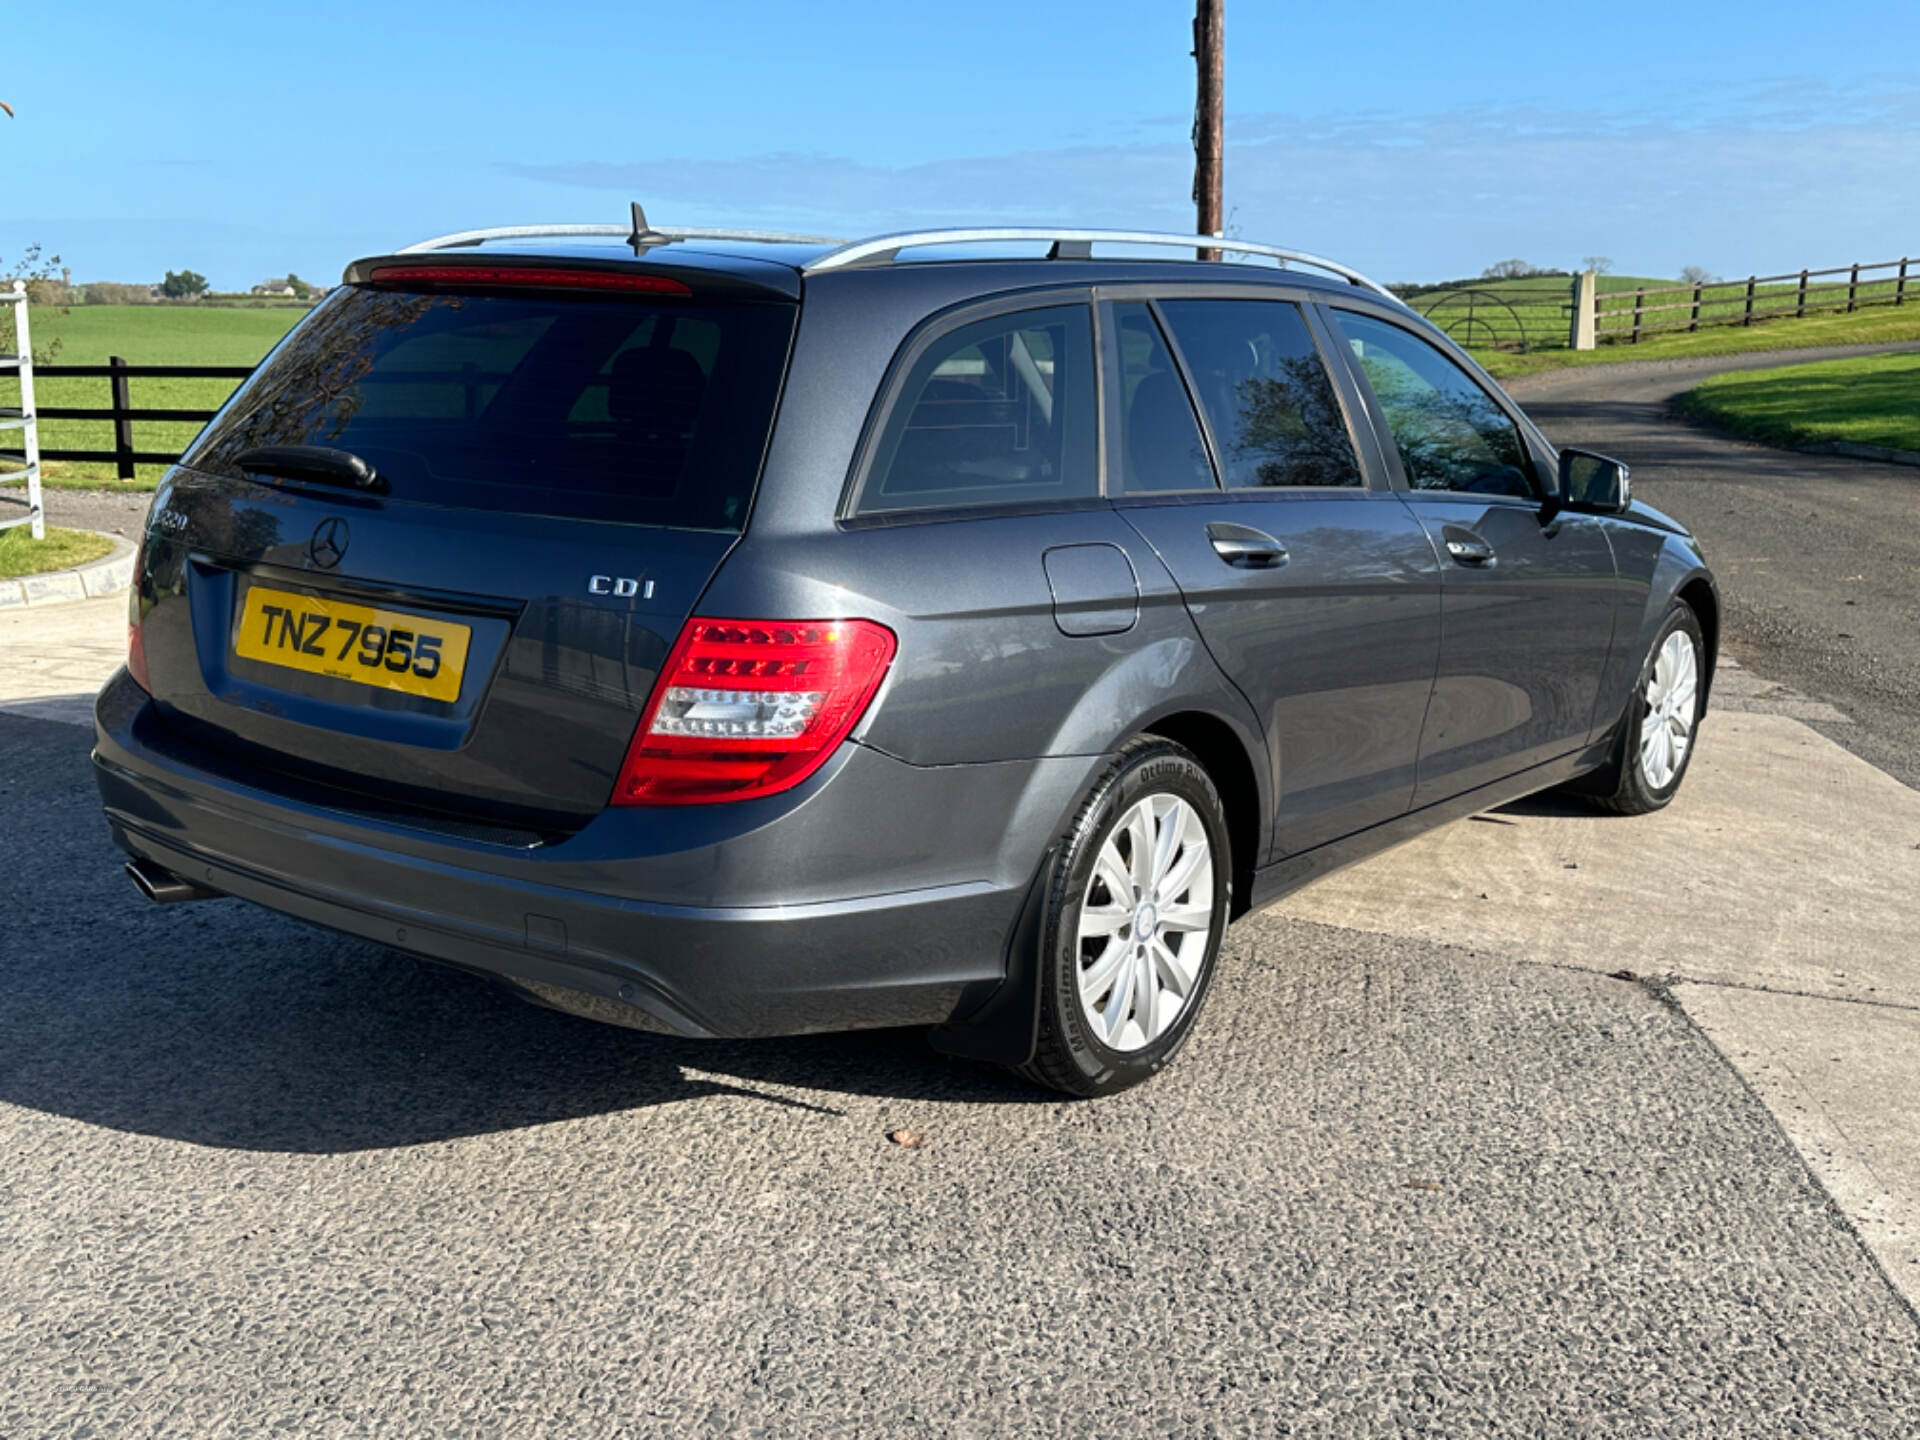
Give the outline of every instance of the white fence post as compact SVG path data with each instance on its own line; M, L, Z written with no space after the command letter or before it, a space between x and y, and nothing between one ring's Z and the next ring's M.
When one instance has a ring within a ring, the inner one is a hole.
M1575 351L1596 349L1596 334L1598 279L1597 273L1590 270L1576 276L1573 291L1573 301L1568 346Z
M18 355L0 358L0 367L10 366L18 370L21 398L18 416L0 409L0 430L18 428L22 433L23 470L0 474L0 482L26 481L27 515L16 519L0 519L0 530L28 523L32 539L45 539L45 525L42 501L38 437L33 385L31 345L28 315L28 296L24 283L16 279L12 290L3 297L14 307L15 335Z

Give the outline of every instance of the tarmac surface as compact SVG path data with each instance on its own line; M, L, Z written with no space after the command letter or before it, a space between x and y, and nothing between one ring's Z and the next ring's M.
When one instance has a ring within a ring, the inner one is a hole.
M937 1060L907 1033L742 1044L673 1042L535 1010L481 986L227 901L158 910L115 876L76 726L0 715L0 806L16 821L13 916L0 964L0 1435L941 1435L1903 1435L1920 1415L1920 1328L1764 1108L1680 1010L1645 984L1270 915L1237 926L1202 1029L1174 1067L1146 1088L1097 1104L1058 1102L991 1071ZM922 1150L888 1142L899 1126L926 1133Z
M1920 352L1920 342L1604 365L1553 371L1515 381L1508 389L1553 442L1597 448L1629 463L1635 494L1688 526L1699 537L1720 584L1731 646L1755 671L1831 703L1855 722L1851 728L1815 727L1912 787L1920 782L1920 467L1781 450L1735 441L1675 417L1671 402L1710 375L1857 355Z

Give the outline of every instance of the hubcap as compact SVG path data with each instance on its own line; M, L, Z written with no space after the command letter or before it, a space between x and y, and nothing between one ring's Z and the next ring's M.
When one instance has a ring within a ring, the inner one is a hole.
M1642 776L1650 787L1660 791L1672 783L1685 760L1695 723L1698 686L1698 662L1695 644L1685 631L1676 630L1666 638L1658 653L1644 695L1646 710L1641 725L1639 760Z
M1179 1019L1195 993L1212 936L1214 889L1212 857L1204 825L1192 805L1172 795L1155 793L1130 806L1102 844L1080 909L1078 994L1083 1015L1103 1044L1115 1051L1141 1050L1161 1037Z

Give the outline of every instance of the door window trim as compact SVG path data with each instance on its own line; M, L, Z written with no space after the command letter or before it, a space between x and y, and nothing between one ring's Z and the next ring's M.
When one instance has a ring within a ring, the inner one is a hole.
M1359 398L1346 383L1346 365L1329 354L1331 337L1316 312L1317 292L1287 286L1220 283L1175 283L1128 282L1097 285L1093 290L1100 309L1110 313L1111 305L1125 301L1145 301L1170 349L1208 451L1215 475L1215 489L1176 490L1129 495L1117 489L1110 496L1117 504L1150 501L1159 495L1193 500L1214 494L1241 499L1309 494L1319 497L1392 493L1392 475L1379 463L1370 418L1365 429L1358 422L1355 401ZM1361 479L1359 486L1314 486L1309 485L1228 487L1211 419L1198 400L1190 366L1160 302L1190 299L1252 301L1295 305L1333 391ZM1119 407L1118 384L1119 360L1116 347L1107 357L1116 381L1107 401L1118 422Z
M1079 285L1010 292L965 301L922 318L908 333L895 352L870 405L835 512L835 524L844 530L1014 515L1060 513L1103 508L1107 505L1106 403L1101 329L1092 286ZM1086 311L1095 373L1093 386L1095 490L1092 494L1046 500L979 501L947 505L861 512L860 499L870 479L883 434L915 365L928 349L961 328L1004 315L1076 306Z
M1370 382L1338 327L1337 315L1318 316L1336 350L1340 352L1341 364L1365 408L1394 492L1412 498L1504 506L1538 512L1557 492L1557 472L1548 459L1558 455L1528 418L1496 387L1490 387L1482 370L1450 342L1436 344L1436 337L1403 322L1399 317L1370 306L1346 303L1343 296L1338 302L1322 298L1317 305L1324 311L1346 311L1388 325L1433 348L1463 373L1516 429L1533 472L1534 496L1526 498L1459 491L1414 489L1407 480L1398 445Z
M1103 426L1103 448L1116 456L1124 452L1124 435L1104 433L1109 427L1116 432L1124 425L1125 407L1119 390L1123 382L1123 364L1119 351L1119 327L1113 308L1116 303L1143 303L1173 361L1175 374L1186 397L1207 457L1213 485L1145 492L1129 493L1124 489L1124 476L1116 465L1108 498L1117 503L1162 497L1193 498L1224 493L1217 448L1208 422L1198 403L1186 362L1150 292L1120 297L1118 301L1097 291L1096 311L1105 341L1102 351L1104 412L1109 421Z

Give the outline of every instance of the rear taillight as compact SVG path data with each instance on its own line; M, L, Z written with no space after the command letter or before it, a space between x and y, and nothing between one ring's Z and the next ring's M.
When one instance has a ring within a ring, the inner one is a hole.
M141 629L141 595L143 586L145 545L144 540L136 550L129 597L127 667L130 676L141 689L151 695L152 687Z
M681 281L657 274L554 267L521 266L391 264L374 266L369 278L373 285L413 290L529 288L580 290L608 293L689 296L693 291Z
M761 621L694 619L686 624L661 671L610 799L614 805L678 805L756 798L792 788L817 770L860 720L882 682L897 647L893 632L867 620Z

